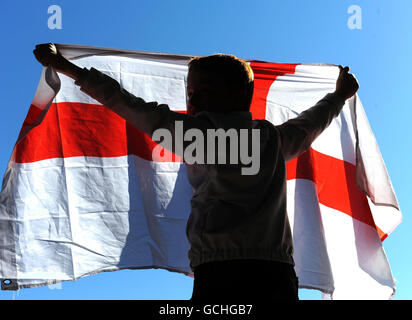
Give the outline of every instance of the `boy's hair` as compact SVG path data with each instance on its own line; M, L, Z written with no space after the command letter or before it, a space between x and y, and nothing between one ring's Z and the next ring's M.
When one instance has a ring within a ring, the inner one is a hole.
M250 109L254 88L254 77L252 69L246 61L233 55L221 54L215 54L209 56L192 58L189 63L189 72L194 71L196 72L207 73L215 77L219 77L225 81L229 90L228 94L233 98L234 105L232 111L238 110L239 111L247 111Z

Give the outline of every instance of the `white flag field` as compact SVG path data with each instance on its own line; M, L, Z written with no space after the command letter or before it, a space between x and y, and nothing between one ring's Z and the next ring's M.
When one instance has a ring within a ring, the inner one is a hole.
M173 162L154 161L152 151L157 144L110 110L81 91L71 79L48 67L43 69L38 87L14 148L4 176L0 198L0 274L3 290L16 290L76 279L101 272L125 269L159 268L191 276L188 255L189 244L185 232L192 192L186 173L186 165L176 156ZM295 267L300 287L320 290L326 297L336 299L391 299L395 292L395 282L382 243L402 220L397 200L383 160L360 99L357 95L347 101L340 114L303 155L287 163L287 209L293 235ZM173 110L186 113L186 84L189 55L175 55L72 45L56 45L62 54L80 67L93 67L114 78L128 91L146 100L167 104ZM285 64L248 60L254 72L255 88L251 109L253 119L266 119L277 126L312 106L326 94L334 91L339 71L337 66L325 64Z

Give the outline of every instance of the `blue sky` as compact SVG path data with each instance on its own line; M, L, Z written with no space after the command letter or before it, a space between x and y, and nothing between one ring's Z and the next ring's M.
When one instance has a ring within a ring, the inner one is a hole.
M412 299L412 257L409 213L412 209L411 187L412 171L409 166L412 149L412 135L409 122L412 117L412 43L410 33L412 29L412 2L408 0L385 1L379 0L316 0L262 1L228 0L122 0L18 1L2 0L0 6L1 51L0 106L4 112L0 120L0 166L1 178L7 166L12 150L36 89L42 67L33 57L32 51L37 43L53 42L170 53L204 55L220 52L234 54L242 58L289 63L327 63L349 65L360 83L359 94L383 156L403 213L403 223L383 242L397 285L396 299ZM17 292L0 291L0 299L188 299L191 295L193 279L185 276L161 270L126 270L89 276L74 282L65 282L55 288L44 287L21 290ZM49 5L59 5L62 10L62 29L48 29ZM349 29L347 23L349 18L348 9L351 5L358 5L362 11L362 29ZM300 299L320 299L320 293L311 290L300 290Z

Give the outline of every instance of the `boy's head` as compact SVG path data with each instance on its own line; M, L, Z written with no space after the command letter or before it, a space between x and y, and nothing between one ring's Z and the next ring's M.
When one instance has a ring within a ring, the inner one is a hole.
M207 111L219 113L225 113L233 111L248 111L252 100L254 84L253 72L250 66L247 62L232 55L217 54L209 56L192 58L189 63L189 67L187 85L187 109L188 113L193 115L201 111Z

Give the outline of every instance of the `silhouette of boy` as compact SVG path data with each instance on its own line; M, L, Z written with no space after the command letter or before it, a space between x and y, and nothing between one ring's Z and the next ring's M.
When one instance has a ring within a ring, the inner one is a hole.
M125 119L137 128L151 136L160 127L174 132L175 121L182 121L185 130L196 128L206 134L208 129L254 129L259 131L259 169L256 174L242 175L241 165L231 164L187 164L188 178L194 191L191 203L191 211L187 224L186 233L190 243L189 258L194 277L192 302L215 301L237 301L298 300L298 281L294 269L292 236L286 211L286 163L308 149L314 140L340 112L346 100L355 94L360 86L347 67L339 66L340 70L335 92L328 94L315 105L295 118L276 126L265 120L253 120L249 111L253 93L253 73L248 63L231 55L216 55L192 59L189 64L187 83L187 114L173 112L165 104L148 103L124 90L117 81L93 68L89 70L80 68L64 58L53 44L41 44L33 52L39 62L73 78L83 91ZM185 148L184 141L174 141L178 144Z

